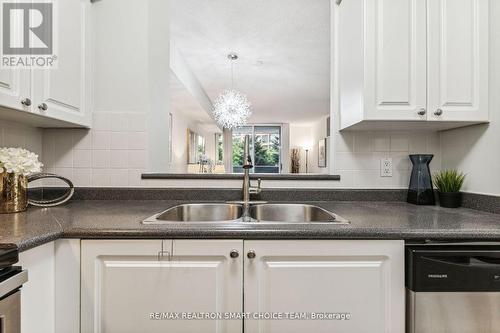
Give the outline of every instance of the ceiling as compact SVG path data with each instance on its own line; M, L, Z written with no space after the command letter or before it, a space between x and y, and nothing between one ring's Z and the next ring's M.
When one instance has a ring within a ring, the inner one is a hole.
M177 77L175 73L171 71L169 76L170 104L175 112L181 111L186 119L188 119L207 132L220 132L220 130L209 115L204 110Z
M253 112L250 122L275 122L308 123L330 112L330 0L171 0L171 39L210 98L214 100L221 91L231 86L230 71L230 62L226 57L228 53L235 52L240 57L235 64L235 88L246 94L252 103Z

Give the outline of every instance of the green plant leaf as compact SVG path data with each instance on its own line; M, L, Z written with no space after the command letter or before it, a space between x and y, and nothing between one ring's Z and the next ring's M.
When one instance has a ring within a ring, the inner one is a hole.
M466 175L454 169L449 170L445 170L438 172L434 176L434 184L439 192L446 193L451 193L460 192L461 189L465 180Z

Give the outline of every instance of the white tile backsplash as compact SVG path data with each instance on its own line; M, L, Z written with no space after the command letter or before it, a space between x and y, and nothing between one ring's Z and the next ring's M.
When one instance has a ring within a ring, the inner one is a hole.
M147 147L147 136L145 132L129 132L128 135L128 149L133 150L145 150Z
M92 151L90 150L85 150L75 149L73 155L73 164L74 168L90 168L92 164Z
M110 164L111 168L116 168L127 169L129 165L128 162L128 153L130 153L126 150L112 150L111 153L111 157ZM128 176L124 178L126 178L129 176L127 175Z
M110 185L116 187L120 187L129 186L128 177L129 170L125 169L115 169L117 170L112 170L110 177Z
M136 186L145 186L145 182L141 181L140 176L145 170L147 158L147 143L146 122L143 115L127 113L94 113L93 118L93 126L92 130L74 129L69 130L55 129L49 129L43 130L43 150L46 154L43 160L47 166L46 170L58 173L63 173L71 177L77 186L115 186L119 187Z
M9 147L26 147L26 134L24 129L19 127L11 126L6 126L8 127L4 127L4 136L3 143L4 141L4 146Z
M128 163L131 168L138 169L145 169L146 167L146 163L147 159L146 152L143 150L129 150L128 153Z
M373 145L373 150L376 152L386 152L390 151L391 143L391 138L389 135L383 134L374 134L372 139Z
M92 153L92 167L95 169L109 168L110 166L110 150L93 150Z
M98 187L101 186L111 186L111 177L112 171L109 169L93 169L92 172L92 186Z
M42 160L42 154L43 150L42 143L42 137L43 133L42 130L26 125L8 121L0 120L0 147L20 147L31 151L38 155L40 160Z
M110 114L106 113L96 113L94 114L93 115L93 127L92 125L93 130L97 131L110 130L111 126L111 119Z
M334 173L341 175L341 188L407 188L412 167L408 155L412 153L430 153L435 155L431 165L431 171L435 172L441 168L441 144L439 132L394 132L388 131L386 132L338 132L335 136L336 140L334 158ZM393 158L393 177L380 177L380 162L381 158Z
M396 134L390 136L390 150L393 152L408 152L409 150L409 140L408 135Z
M128 117L128 131L133 132L146 132L147 127L146 118L143 114L129 114Z
M92 149L92 136L88 130L81 129L83 130L74 130L73 133L73 148L76 149L84 150L88 150Z
M128 136L132 133L124 132L112 132L110 133L111 137L111 149L128 149Z
M92 185L91 181L92 179L92 170L90 169L74 169L73 172L73 176L72 180L75 186L84 187L88 187Z
M367 132L358 132L354 137L354 152L356 153L365 152L369 152L373 151L372 146L371 137L371 133Z
M111 128L110 126L111 131L115 131L120 132L122 131L125 132L129 130L129 116L128 114L116 113L111 113L110 116Z
M95 149L110 149L111 147L111 132L105 131L99 131L97 130L92 132L92 148Z
M354 137L353 133L348 133L346 132L341 135L339 134L335 135L334 140L335 149L337 153L344 152L352 152L354 148Z

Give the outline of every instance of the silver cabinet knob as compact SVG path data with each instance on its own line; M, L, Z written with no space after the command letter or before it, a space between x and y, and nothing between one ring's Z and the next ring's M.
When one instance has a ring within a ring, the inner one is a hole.
M46 103L42 103L38 105L38 109L41 111L47 111L48 109L48 105Z
M435 116L441 116L443 114L443 110L439 108L440 109L437 109L434 113Z
M239 253L238 250L234 249L230 251L230 257L234 259L239 257Z
M418 112L418 115L422 116L426 115L426 110L425 108L421 108Z
M21 104L24 106L28 107L31 106L32 103L30 98L23 98L25 99L21 100Z
M249 252L248 250L247 257L247 258L252 259L253 259L257 256L256 255L255 251L251 250Z

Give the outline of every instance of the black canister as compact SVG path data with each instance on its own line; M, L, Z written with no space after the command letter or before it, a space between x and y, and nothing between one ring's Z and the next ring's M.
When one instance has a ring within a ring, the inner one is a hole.
M418 154L416 155L408 155L413 165L410 182L407 199L407 202L419 205L435 205L435 197L432 182L432 180L429 165L434 156L430 154Z

